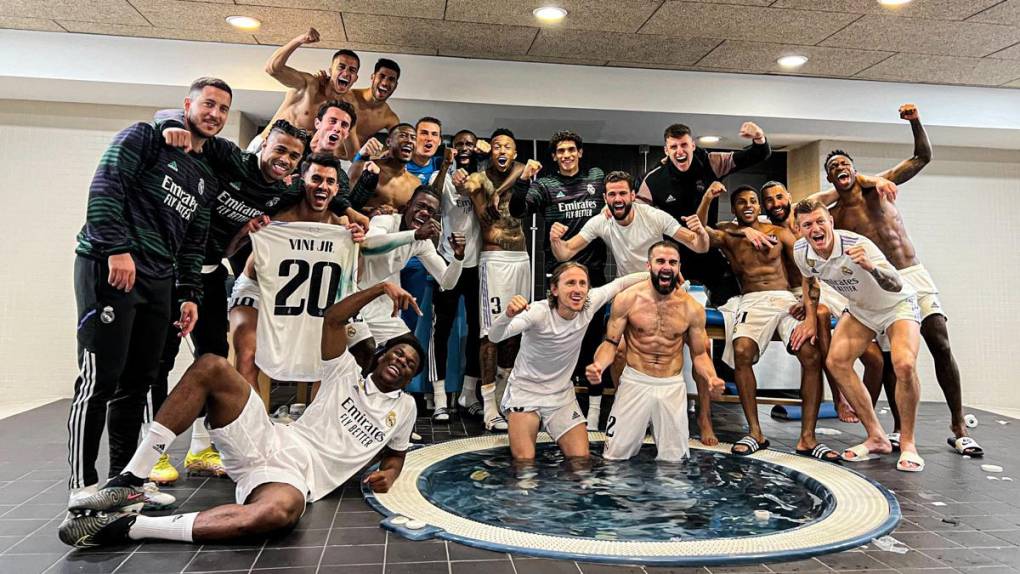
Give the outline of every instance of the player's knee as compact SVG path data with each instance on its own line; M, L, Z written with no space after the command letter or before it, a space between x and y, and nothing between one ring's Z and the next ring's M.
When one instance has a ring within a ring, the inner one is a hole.
M817 369L821 367L821 354L817 346L810 344L804 344L799 350L797 354L799 360L803 368L808 369Z
M825 367L834 373L839 372L843 372L848 369L852 368L852 363L845 357L838 353L831 353L825 358Z
M746 338L740 338L733 342L734 354L734 361L737 366L743 367L753 365L757 357L757 345L752 341Z
M927 346L932 354L936 356L941 355L947 355L951 353L950 341L944 320L939 316L935 316L939 318L935 320L929 325L926 319L926 323L922 328L922 332Z
M254 517L259 525L262 532L274 532L289 529L296 525L301 515L301 509L296 505L289 502L276 502L261 507Z
M906 357L895 357L892 362L895 374L898 381L908 381L913 379L916 374L916 358L912 356Z
M219 380L224 372L231 368L227 360L222 357L211 353L207 353L197 358L188 371L199 382L203 384L212 384Z

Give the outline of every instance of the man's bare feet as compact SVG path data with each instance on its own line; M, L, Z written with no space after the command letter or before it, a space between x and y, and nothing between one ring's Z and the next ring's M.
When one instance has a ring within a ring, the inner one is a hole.
M700 442L706 446L716 446L719 442L719 440L715 434L712 425L710 421L703 421L699 420L698 422L700 433Z
M847 402L845 398L840 397L836 404L836 408L838 417L841 422L850 423L856 423L860 422L852 406Z

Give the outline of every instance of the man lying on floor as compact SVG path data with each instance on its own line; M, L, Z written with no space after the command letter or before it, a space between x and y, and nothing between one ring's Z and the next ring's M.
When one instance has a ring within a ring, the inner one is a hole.
M421 369L425 354L413 337L391 339L377 354L366 379L347 348L346 322L370 302L385 294L393 301L394 311L418 307L410 294L391 283L381 283L346 297L326 310L322 333L321 391L299 420L291 425L272 424L257 393L224 358L206 354L193 364L166 400L124 472L108 481L96 494L72 502L68 518L59 526L59 538L68 545L84 547L123 543L130 540L155 539L203 543L267 534L295 526L308 503L323 498L381 453L380 467L364 480L376 492L387 492L399 475L416 417L415 402L403 389ZM155 463L178 434L187 430L203 409L229 476L236 481L236 504L224 504L201 512L155 517L137 514L144 499L143 483Z

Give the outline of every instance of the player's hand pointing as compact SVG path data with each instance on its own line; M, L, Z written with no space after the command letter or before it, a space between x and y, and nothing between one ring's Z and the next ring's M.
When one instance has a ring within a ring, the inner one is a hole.
M510 318L514 317L525 310L529 309L529 303L527 299L520 295L514 295L506 309L506 315Z
M422 313L416 302L414 297L409 293L393 283L387 282L382 282L382 287L384 294L392 300L394 305L392 316L395 317L403 310L412 309L421 317Z
M753 244L756 249L766 251L770 249L779 241L776 237L769 235L751 227L745 227L742 231L745 238Z

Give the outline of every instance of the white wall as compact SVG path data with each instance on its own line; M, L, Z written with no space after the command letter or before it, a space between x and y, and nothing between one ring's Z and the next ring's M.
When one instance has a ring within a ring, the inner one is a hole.
M4 206L3 223L0 227L0 371L0 407L71 396L77 371L75 330L76 318L73 284L74 239L84 221L89 184L99 158L115 133L135 121L151 120L153 108L46 103L0 100L0 187L0 200ZM237 137L238 122L234 117L223 132L226 137ZM178 360L179 367L188 364Z
M949 319L950 337L962 377L964 405L994 409L1020 410L1020 393L1016 392L1015 374L1020 366L1014 310L1020 308L1020 250L1020 212L1015 205L1020 193L1020 152L947 147L934 140L934 159L918 176L901 187L897 203L922 263L926 265L940 291L940 297ZM851 153L859 172L873 174L881 171L912 155L910 146L822 141L819 159L836 147ZM923 401L943 401L930 355L922 342L918 363Z

